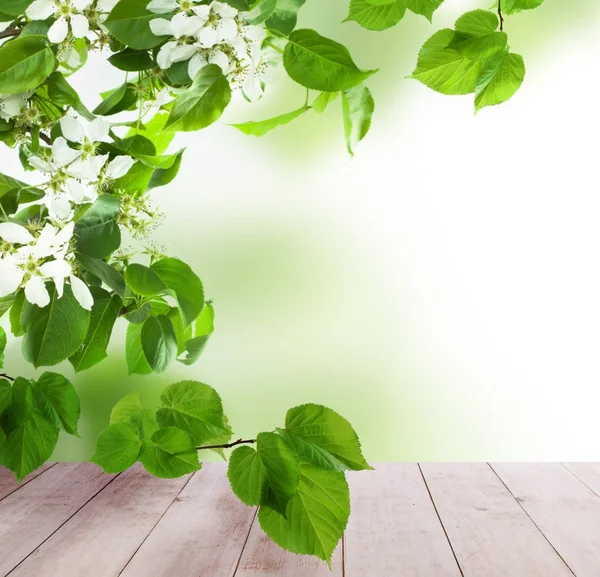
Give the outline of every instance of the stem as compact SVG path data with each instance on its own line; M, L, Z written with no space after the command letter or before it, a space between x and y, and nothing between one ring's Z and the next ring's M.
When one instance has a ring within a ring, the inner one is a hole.
M3 378L14 382L15 380L14 378L9 376L9 375L2 373L0 373L0 378Z
M498 12L500 23L500 31L503 31L504 27L504 19L502 11L502 0L498 0Z
M10 27L0 33L0 39L8 38L18 36L21 32L21 30L19 29L14 28Z
M278 46L272 42L270 38L267 38L265 41L266 44L281 54L283 54L283 50Z
M247 440L239 439L237 441L227 444L197 447L196 450L220 449L227 449L243 444L253 444L257 441L254 439Z
M39 138L44 142L49 145L53 144L52 143L52 139L44 133L40 132L39 134Z

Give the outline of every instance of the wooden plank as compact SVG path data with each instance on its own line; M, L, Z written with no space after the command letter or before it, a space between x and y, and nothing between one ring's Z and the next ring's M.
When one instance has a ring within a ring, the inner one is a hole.
M563 466L566 468L582 482L587 486L595 493L600 496L600 463L563 463Z
M195 474L132 559L122 573L122 577L147 577L151 575L170 577L231 577L234 572L252 524L255 513L254 509L244 506L232 493L226 474L226 465L221 463L207 463Z
M188 481L190 476L176 479L159 479L149 474L139 464L122 474L85 506L11 573L11 577L30 577L34 575L43 575L47 577L117 577Z
M330 571L326 563L314 557L303 555L296 555L282 549L266 536L256 519L253 525L237 571L234 577L254 577L260 575L271 575L279 577L342 577L342 545L338 546L332 557L332 570Z
M115 477L104 473L98 467L90 463L66 464L56 465L1 501L0 506L0 575L5 575L17 565L60 527L88 501Z
M0 500L17 490L21 488L26 484L53 466L54 466L54 463L46 463L23 479L23 481L19 484L13 472L0 466Z
M571 473L559 464L555 463L521 464L507 464L492 464L495 470L532 519L572 570L579 577L597 577L600 573L600 498Z
M349 473L348 478L351 491L352 512L345 538L345 577L359 577L365 575L415 577L460 577L460 572L445 534L441 525L417 464L405 463L376 464L376 470L363 473Z
M487 464L422 464L422 470L433 500L465 577L573 577L571 572L493 471Z

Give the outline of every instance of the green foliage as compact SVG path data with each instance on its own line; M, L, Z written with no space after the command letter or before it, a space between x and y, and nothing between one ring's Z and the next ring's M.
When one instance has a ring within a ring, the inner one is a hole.
M7 337L5 332L3 328L1 326L0 329L0 369L3 368L4 364L4 352L6 348L7 342ZM1 406L1 400L0 402L0 408Z
M55 57L45 38L40 36L27 36L12 40L0 46L0 81L1 93L12 94L23 92L35 88L45 80L54 69Z
M496 105L503 103L512 97L520 87L525 77L525 67L523 59L520 55L505 52L500 54L486 62L478 81L475 90L476 95L475 104L477 111L484 107Z
M371 70L364 71L359 69L354 62L347 48L337 42L322 36L313 30L304 29L294 31L290 36L283 55L283 62L286 70L291 78L306 88L329 92L335 92L351 88L361 83L378 70Z
M200 469L196 448L189 435L183 430L173 427L165 427L157 430L152 436L149 441L143 444L140 460L148 472L158 477L165 478L176 478Z
M137 461L141 451L142 443L138 429L134 425L127 423L116 423L111 425L98 436L96 450L91 460L103 469L106 473L119 473L129 468Z
M394 26L399 23L406 13L406 4L405 0L397 0L384 4L376 5L369 0L351 0L350 5L349 13L345 21L352 21L356 22L368 30L379 31L387 29Z
M278 127L289 123L303 114L311 107L305 105L300 108L291 112L287 113L262 121L252 121L239 124L234 124L233 126L245 134L255 136L263 136L272 130Z
M342 104L346 143L349 154L353 155L353 149L354 145L364 139L370 128L375 106L374 100L368 88L363 85L342 92Z
M150 49L160 44L163 40L153 34L150 28L150 21L158 17L155 14L147 10L147 0L120 0L108 17L104 24L109 31L118 41L131 48L141 50Z
M120 204L117 198L107 194L100 196L94 204L84 214L76 224L75 231L78 238L77 248L79 252L89 257L100 259L107 257L120 247L121 241L121 232L116 220L120 210Z
M171 319L164 315L150 316L144 323L141 330L141 343L144 356L150 366L155 372L160 373L164 372L168 366L177 356L178 351L177 340L174 327Z
M511 14L519 12L523 10L529 10L537 8L543 4L544 0L503 0L502 5L503 11L507 14Z
M148 70L154 67L154 62L148 52L126 48L126 49L111 56L108 60L114 67L124 71L137 71Z
M442 4L444 0L405 0L407 6L409 10L416 14L425 16L431 22L434 13Z

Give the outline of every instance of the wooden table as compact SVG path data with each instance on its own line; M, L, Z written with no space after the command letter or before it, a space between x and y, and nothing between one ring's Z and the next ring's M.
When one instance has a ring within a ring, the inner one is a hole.
M256 511L239 503L228 487L224 464L207 464L197 474L174 480L155 479L138 466L120 475L105 475L93 464L60 464L46 466L18 486L8 472L0 469L0 576L22 577L250 577L269 575L284 577L384 577L600 577L600 464L380 464L374 472L348 474L352 493L352 515L344 540L334 555L332 573L322 562L282 551L265 537L256 522Z

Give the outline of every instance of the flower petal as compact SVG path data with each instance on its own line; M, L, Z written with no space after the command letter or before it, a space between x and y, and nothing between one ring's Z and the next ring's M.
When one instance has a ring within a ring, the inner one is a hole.
M108 165L106 169L106 174L109 178L116 179L121 177L125 175L130 170L134 163L134 159L132 157L123 155L115 157Z
M61 130L64 137L71 142L83 143L85 135L85 130L83 124L77 119L71 116L65 116L60 121Z
M38 268L43 277L54 281L59 299L63 296L65 280L68 277L72 274L72 269L69 263L62 259L55 260L45 263Z
M209 63L218 65L221 68L224 74L226 74L231 70L231 65L228 57L225 53L218 49L212 51L209 57Z
M214 12L223 18L234 18L238 14L238 10L227 4L218 1L214 1L211 3L211 7Z
M66 17L61 17L52 24L47 33L47 36L50 42L56 44L60 43L67 37L68 31L68 23Z
M171 41L164 44L160 49L157 55L157 63L161 69L168 69L172 64L172 54L177 45L177 41Z
M67 180L66 186L72 200L76 204L81 204L85 197L85 190L84 185L80 182L72 178Z
M96 142L104 141L108 136L110 129L110 123L105 120L101 118L96 118L88 124L86 132L88 137L91 141Z
M153 0L147 5L146 9L154 13L161 14L168 13L177 10L179 6L176 0Z
M43 160L36 156L32 156L28 158L29 164L34 168L40 171L45 173L49 173L53 172L53 167L47 162Z
M34 274L27 282L25 285L25 296L28 302L43 308L50 303L50 297L48 291L42 278Z
M156 18L158 19L151 20L149 24L151 30L154 35L159 36L169 36L173 35L170 21L162 18Z
M23 270L10 260L6 259L0 259L0 298L13 294L19 287L23 279Z
M72 33L75 38L82 38L86 36L89 31L89 24L88 20L84 15L80 14L72 14L70 20Z
M234 38L238 35L238 29L236 21L232 19L221 19L217 24L216 30L218 39L221 42L228 41Z
M244 37L253 42L261 42L265 39L266 35L266 30L264 27L255 25L248 25L243 28L242 33Z
M110 13L114 8L118 2L120 0L98 0L97 4L97 8L99 12L106 13Z
M70 275L70 282L73 293L76 299L79 303L81 307L87 310L91 310L93 305L94 301L93 297L87 285L80 279L74 275Z
M81 155L81 151L70 148L65 138L61 137L57 137L52 145L53 160L56 168L62 168L71 163ZM69 117L65 117L64 120ZM61 123L61 129L62 127L62 121Z
M71 221L55 235L52 246L57 249L70 242L73 236L74 230L74 222Z
M56 6L53 0L34 0L25 11L27 17L32 20L45 20L54 14L56 10Z
M85 10L91 3L92 5L92 0L70 0L72 5L78 10L81 11Z
M188 60L194 55L196 51L196 47L193 45L182 45L176 47L173 51L171 58L172 63Z
M210 26L205 26L197 35L198 40L200 45L204 48L211 48L217 43L218 37L217 32L214 28Z
M259 78L254 70L249 70L244 80L242 89L247 98L251 101L259 100L263 94L263 89Z
M200 18L205 22L208 20L210 13L210 6L208 5L199 5L201 6L196 6L192 7L192 11Z
M64 194L59 194L50 199L49 207L48 208L52 215L61 220L67 219L71 213L71 204L69 199L67 195L63 193Z
M9 243L14 244L30 244L34 239L27 229L19 224L7 222L0 223L0 237Z
M197 74L202 68L208 64L208 59L205 53L197 52L190 60L188 66L188 74L192 80L194 79Z

